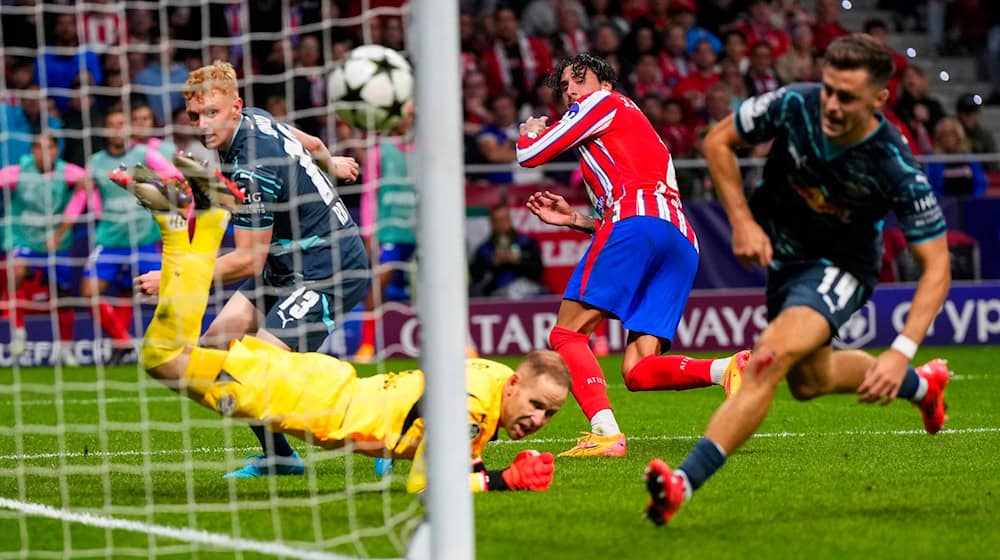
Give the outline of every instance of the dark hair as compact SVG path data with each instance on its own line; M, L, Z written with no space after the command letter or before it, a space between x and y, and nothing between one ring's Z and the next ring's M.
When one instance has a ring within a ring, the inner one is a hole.
M880 87L885 87L894 71L894 65L892 57L888 49L868 34L854 34L836 39L829 44L824 56L824 63L838 70L844 70L865 69L869 75L869 82Z
M879 18L870 18L864 22L863 28L864 32L870 34L872 30L877 29L887 30L888 27L885 21Z
M571 74L574 79L582 79L588 70L592 71L600 82L608 82L614 85L616 76L613 68L604 59L589 53L582 53L570 58L563 58L557 63L553 72L547 79L548 86L561 94L563 90L561 82L562 75L566 68L571 68Z

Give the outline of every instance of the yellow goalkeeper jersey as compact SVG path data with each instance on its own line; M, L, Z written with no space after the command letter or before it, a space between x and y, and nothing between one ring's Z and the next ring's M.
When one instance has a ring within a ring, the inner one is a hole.
M225 415L264 422L272 431L287 433L326 448L339 448L351 441L358 453L415 460L407 485L408 491L421 491L425 485L424 464L422 456L424 430L423 409L424 373L418 369L359 378L351 364L323 354L288 352L250 335L232 344L214 381L201 396L201 403ZM485 446L496 435L500 414L503 386L514 372L506 365L483 359L470 359L465 362L471 459L480 457ZM205 373L189 372L189 377L204 377ZM476 478L470 476L474 489L481 490L475 482Z

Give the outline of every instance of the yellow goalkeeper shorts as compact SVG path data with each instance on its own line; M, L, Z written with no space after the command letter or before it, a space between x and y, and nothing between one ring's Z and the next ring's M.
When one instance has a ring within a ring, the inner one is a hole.
M329 438L342 423L351 396L357 389L358 381L354 367L350 364L320 353L296 353L281 349L251 336L246 336L232 344L216 379L201 396L202 404L226 416L258 421L268 426L272 431L286 433L325 447L339 447L344 443Z

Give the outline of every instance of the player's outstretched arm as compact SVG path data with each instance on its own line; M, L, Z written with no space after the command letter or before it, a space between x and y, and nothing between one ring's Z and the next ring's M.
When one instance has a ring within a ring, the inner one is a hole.
M353 182L357 180L360 168L358 162L351 157L332 156L326 145L318 138L308 134L294 127L289 127L295 136L303 145L323 171L339 180L347 182Z
M950 259L945 235L909 246L911 252L923 268L906 321L900 335L918 345L922 342L928 329L944 303L950 284ZM857 390L861 401L870 403L880 401L884 404L890 403L897 394L910 358L895 348L890 348L881 354L867 373L864 381Z
M772 255L772 247L769 239L761 227L755 222L743 191L742 180L736 158L735 148L744 144L736 128L733 115L729 115L711 130L705 140L704 151L715 189L726 211L732 227L732 242L734 255L745 267L754 264L765 267L770 263Z

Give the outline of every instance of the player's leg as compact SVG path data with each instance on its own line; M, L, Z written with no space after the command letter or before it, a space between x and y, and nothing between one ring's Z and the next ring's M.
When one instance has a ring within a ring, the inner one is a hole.
M634 391L663 390L683 390L721 384L726 370L734 360L730 357L718 360L689 358L685 356L660 356L662 352L669 350L671 341L674 337L696 275L699 257L697 251L688 239L671 223L654 218L632 218L624 224L635 244L632 253L640 253L640 247L645 247L640 256L629 255L634 262L631 272L642 280L630 289L634 294L625 310L617 313L630 333L622 365L622 371L627 389Z
M667 522L682 504L724 464L727 456L740 447L757 429L767 414L777 386L795 364L827 344L831 333L829 323L823 315L808 307L798 306L783 310L765 330L755 346L744 375L741 389L721 405L710 421L704 435L677 469L673 471L660 459L653 460L647 469L646 482L651 498L647 511L649 518L658 525Z
M606 381L601 367L589 345L590 334L598 323L606 319L606 312L581 302L563 299L560 306L556 323L549 336L550 345L566 362L572 376L572 394L591 423L591 432L584 435L573 448L559 456L589 456L600 455L623 456L626 452L624 438L617 423L608 397Z
M9 349L12 358L18 357L26 351L27 335L24 316L25 312L24 307L26 303L21 290L29 272L29 267L25 259L21 257L21 249L14 249L8 256L7 262L12 280L7 286L6 292L10 305L9 311L12 320L11 337Z
M828 346L819 350L796 365L789 373L787 378L790 390L796 399L807 400L827 394L840 393L855 393L876 361L872 355L859 350L833 350ZM950 379L946 361L935 359L921 366L908 365L896 397L910 401L920 410L926 431L932 434L939 432L946 420L943 393Z
M195 350L198 357L192 359L192 350L197 344L212 282L216 257L229 217L228 211L212 207L199 214L194 238L189 241L187 222L175 214L154 214L160 226L163 243L160 294L153 320L147 328L140 352L140 362L151 375L177 388L181 385L206 384L214 381L214 370L199 378L199 368L189 372L189 362L204 358Z
M227 348L232 341L250 333L255 333L258 329L262 315L253 302L246 294L244 288L249 283L254 286L253 279L248 279L240 289L232 295L209 326L201 340L201 346L222 349Z
M111 304L102 296L108 292L113 281L117 287L121 283L120 278L131 279L131 275L126 273L127 264L114 262L112 255L106 255L104 249L98 245L90 257L90 265L84 270L81 285L81 297L89 302L92 311L97 317L102 331L112 338L112 354L107 363L112 366L118 364L124 356L123 352L131 349L131 339L126 328L122 323L119 314Z
M80 367L74 352L74 339L75 307L63 304L64 300L77 291L74 285L73 272L68 252L59 252L54 254L55 264L52 270L54 277L50 276L50 281L55 282L57 298L54 303L57 317L60 361L65 367Z

